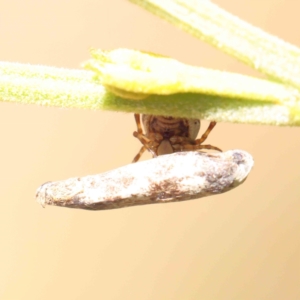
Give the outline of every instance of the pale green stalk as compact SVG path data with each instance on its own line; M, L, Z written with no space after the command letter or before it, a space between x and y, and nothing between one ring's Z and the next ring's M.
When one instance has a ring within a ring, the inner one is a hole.
M260 124L287 125L300 125L300 119L297 115L292 117L289 108L283 105L268 101L223 97L214 96L196 93L187 93L171 95L152 95L143 100L130 100L119 97L106 90L106 88L93 79L94 74L90 71L71 70L21 64L7 63L0 63L0 98L4 101L19 102L19 103L72 108L98 109L107 110L143 113L171 115L181 117L190 117L211 120Z

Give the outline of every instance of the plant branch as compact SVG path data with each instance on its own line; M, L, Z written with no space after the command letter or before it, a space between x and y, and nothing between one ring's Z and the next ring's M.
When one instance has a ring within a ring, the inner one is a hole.
M224 72L185 65L173 59L131 50L121 49L110 51L92 51L92 58L85 64L91 71L60 69L51 67L35 66L0 62L0 99L4 101L73 108L97 109L140 113L231 122L258 124L300 126L300 49L266 33L229 14L209 1L199 0L130 0L141 5L186 30L194 35L203 39L252 66L277 82Z
M28 104L33 104L71 108L95 109L165 115L172 115L176 117L196 118L210 120L256 124L289 125L300 125L300 115L294 112L295 108L285 104L288 98L294 95L294 91L280 84L265 82L273 88L278 89L278 93L270 93L271 98L262 98L254 101L244 95L240 97L233 97L224 93L220 96L193 92L182 93L176 84L171 90L176 94L166 95L157 95L153 94L142 100L131 100L118 96L111 92L102 85L91 71L73 70L9 63L0 63L0 100ZM131 77L130 72L125 72L132 85L140 87L144 85L139 78ZM199 86L189 86L193 89L207 89L200 79ZM210 81L217 83L216 77ZM184 80L179 87L184 85ZM143 83L147 85L147 80ZM205 70L202 76L205 76ZM188 77L185 77L188 83ZM281 95L284 98L277 97Z

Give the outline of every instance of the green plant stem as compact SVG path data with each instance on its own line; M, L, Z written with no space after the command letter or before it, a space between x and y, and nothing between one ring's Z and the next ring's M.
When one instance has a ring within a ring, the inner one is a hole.
M93 73L85 70L72 70L59 68L2 62L0 62L0 99L3 101L17 102L27 104L33 104L71 108L102 109L102 103L101 99L105 98L106 92L105 88L93 80Z
M152 95L143 100L130 100L119 97L110 92L103 86L93 79L94 74L90 71L72 70L49 67L25 65L10 63L0 63L0 100L28 104L74 108L96 109L153 114L160 115L171 115L180 117L193 118L230 122L235 122L252 124L293 125L300 125L300 119L299 114L293 114L293 111L287 106L277 103L266 101L257 101L226 97L221 97L195 93L182 93L171 95Z

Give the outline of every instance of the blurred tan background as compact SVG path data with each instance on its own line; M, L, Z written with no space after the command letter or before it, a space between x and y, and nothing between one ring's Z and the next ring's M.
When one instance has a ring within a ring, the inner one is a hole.
M132 114L60 109L21 105L2 102L0 114L1 145L0 198L1 202L0 219L0 299L105 299L109 300L148 299L300 299L300 196L299 181L300 153L299 128L260 126L219 123L209 138L209 142L226 150L238 148L251 152L255 160L255 167L246 182L235 190L225 194L182 203L143 206L117 210L93 212L52 207L43 208L35 202L35 192L38 186L47 181L99 173L130 163L141 146L132 136L135 126ZM229 57L125 0L75 0L71 1L1 0L0 5L0 60L72 68L79 68L81 62L89 58L89 47L108 49L123 47L145 50L167 55L190 64L253 75L258 74ZM295 0L214 0L220 6L271 33L300 46L299 19L300 2ZM202 131L208 123L203 122ZM143 158L151 158L147 153Z

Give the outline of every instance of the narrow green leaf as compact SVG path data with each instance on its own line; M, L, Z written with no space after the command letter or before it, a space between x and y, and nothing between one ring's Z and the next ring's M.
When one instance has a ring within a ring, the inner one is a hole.
M296 89L288 87L282 84L272 82L244 75L197 67L184 64L174 59L128 49L117 49L112 51L92 50L92 55L94 59L89 60L85 65L86 68L91 69L95 71L95 78L121 96L133 99L144 98L151 94L163 95L167 95L179 93L201 93L213 96L237 98L247 100L259 100L269 102L285 104L300 99L300 94ZM122 94L122 91L129 93L129 96Z
M274 80L291 85L300 90L300 49L295 46L290 44L255 27L222 9L210 1L204 0L129 0L135 3L193 35L218 48L263 73Z

